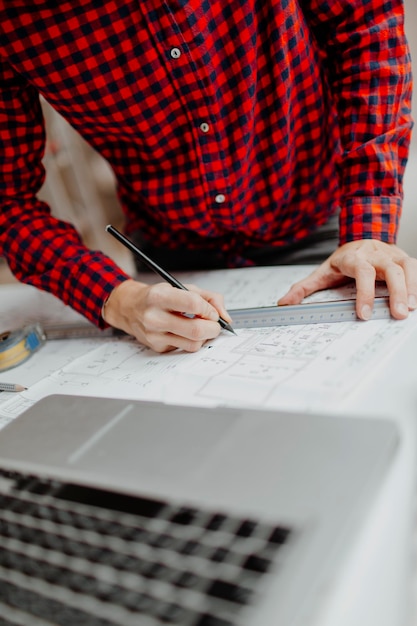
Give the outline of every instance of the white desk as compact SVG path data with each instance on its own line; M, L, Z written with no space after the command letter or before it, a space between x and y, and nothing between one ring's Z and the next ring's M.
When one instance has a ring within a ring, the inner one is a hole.
M394 418L401 430L403 443L393 471L388 479L369 519L358 538L357 549L329 597L323 618L317 626L349 626L353 625L380 626L411 626L416 624L414 591L410 589L415 573L415 550L414 539L417 520L416 512L417 476L416 457L417 431L417 370L416 365L417 343L417 332L408 340L377 373L373 379L362 386L351 400L346 402L345 408L351 413L373 416L385 416Z
M330 393L329 398L314 392L314 385L302 393L303 374L295 373L291 383L275 380L264 397L278 407L282 400L288 407L315 410L346 414L394 418L402 435L401 449L367 520L357 538L356 547L331 589L323 590L323 610L314 626L411 626L411 583L414 564L413 546L417 466L417 369L414 364L417 351L417 318L411 317L406 334L398 335L399 347L395 348L396 336L392 337L385 328L380 336L364 342L367 352L357 363L358 375L355 379L355 365L336 360L332 346L343 345L343 336L335 338L336 325L324 331L318 340L315 329L303 336L292 335L279 348L295 347L299 341L310 348L314 345L311 367L318 363L324 367L327 358L320 359L320 351L335 363L335 370L344 368L348 383ZM187 383L192 390L185 400L194 403L215 404L219 394L225 393L221 380L227 376L227 366L234 368L234 373L242 371L246 359L254 359L251 350L257 351L258 363L262 363L264 346L255 338L242 336L226 346L226 338L197 355L156 355L132 342L119 343L115 340L93 339L88 342L78 340L49 342L25 363L0 375L0 380L28 385L28 391L21 394L0 394L0 424L17 415L35 400L51 393L83 393L87 395L124 396L181 401L181 394L175 395L175 388L181 388L181 376L187 376ZM194 277L180 276L185 283L190 278L207 288L216 287L227 294L231 307L252 306L271 303L303 269L277 268L272 271L257 267L256 272L236 270L222 274L211 273ZM7 322L18 324L29 321L18 316L30 311L36 318L55 315L45 294L21 290L14 305L10 287L0 287L0 331L5 331ZM223 374L214 377L211 360L223 358ZM260 376L260 381L254 381L259 400L266 387ZM228 397L228 404L239 404L238 395ZM360 326L372 335L376 326ZM53 320L61 317L63 309L58 308ZM280 344L275 336L274 350ZM384 359L385 346L390 354ZM274 356L274 364L279 358L278 351ZM205 375L210 382L202 384ZM322 382L317 374L317 386ZM277 374L271 369L270 378ZM365 375L368 368L375 370ZM260 302L267 295L268 301Z

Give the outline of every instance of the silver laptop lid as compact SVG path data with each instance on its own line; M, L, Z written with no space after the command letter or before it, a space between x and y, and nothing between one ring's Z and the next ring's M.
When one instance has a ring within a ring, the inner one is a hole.
M397 428L389 421L299 414L273 411L170 406L159 403L66 396L51 396L38 403L4 429L0 437L0 466L47 476L69 482L119 491L126 494L148 496L286 526L293 530L293 539L286 550L285 559L274 568L263 583L261 600L246 608L241 621L246 626L311 623L311 617L319 611L319 590L330 585L354 541L355 533L377 494L398 445Z

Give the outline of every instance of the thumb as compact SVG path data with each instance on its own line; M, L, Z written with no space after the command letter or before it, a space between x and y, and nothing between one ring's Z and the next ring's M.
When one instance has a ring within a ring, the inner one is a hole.
M315 270L305 278L293 284L285 295L280 298L277 302L278 305L285 305L298 304L306 297L318 291L338 286L346 282L346 278L337 273L329 266L325 263Z

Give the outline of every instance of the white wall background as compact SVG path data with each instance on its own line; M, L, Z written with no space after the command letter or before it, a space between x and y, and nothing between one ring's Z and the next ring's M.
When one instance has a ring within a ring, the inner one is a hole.
M404 186L404 205L398 240L398 244L410 254L417 257L417 0L405 0L406 30L410 46L413 64L415 91L414 89L413 108L413 114L415 122L409 161L406 171Z

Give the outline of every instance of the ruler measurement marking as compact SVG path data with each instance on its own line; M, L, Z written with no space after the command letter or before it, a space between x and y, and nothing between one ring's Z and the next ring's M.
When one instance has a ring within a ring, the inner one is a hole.
M337 300L333 301L306 303L297 305L281 306L276 306L229 310L235 328L266 327L272 327L284 325L294 325L316 323L329 323L356 320L360 321L356 314L356 300ZM390 317L388 297L375 299L371 319L385 319Z

